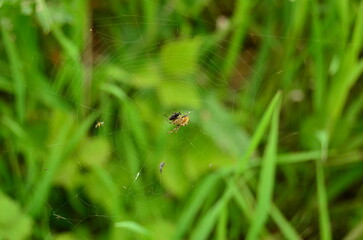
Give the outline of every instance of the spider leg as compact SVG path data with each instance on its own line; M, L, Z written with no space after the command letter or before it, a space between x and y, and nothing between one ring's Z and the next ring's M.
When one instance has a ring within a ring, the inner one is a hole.
M172 124L169 119L167 115L165 114L163 115L167 118L167 122L170 124Z
M181 117L185 117L188 116L189 112L190 113L192 112L190 111L188 112Z
M178 131L181 125L177 125L174 129L168 132L168 134L175 133Z

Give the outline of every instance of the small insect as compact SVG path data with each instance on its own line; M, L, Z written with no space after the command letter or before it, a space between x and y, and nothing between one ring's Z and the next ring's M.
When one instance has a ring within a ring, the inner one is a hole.
M190 120L188 115L190 112L187 113L183 115L179 112L175 112L177 113L173 113L170 117L168 117L165 115L168 119L170 124L174 124L176 126L173 130L169 131L169 134L173 133L178 131L181 126L185 126L189 124L189 120Z
M160 173L162 173L164 165L165 165L165 162L161 162L159 167Z
M104 122L100 122L98 120L95 126L95 128L98 128L104 125Z

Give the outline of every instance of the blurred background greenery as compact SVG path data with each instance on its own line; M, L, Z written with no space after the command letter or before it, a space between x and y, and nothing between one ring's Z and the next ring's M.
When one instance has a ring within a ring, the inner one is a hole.
M362 135L363 1L272 0L268 1L238 0L233 1L193 0L88 1L2 0L0 4L0 89L1 93L0 166L0 239L294 239L363 239L363 188ZM173 127L164 116L179 112L190 112L190 124L180 128L177 133L167 134ZM97 121L105 122L101 127L95 128ZM161 173L159 165L165 163Z

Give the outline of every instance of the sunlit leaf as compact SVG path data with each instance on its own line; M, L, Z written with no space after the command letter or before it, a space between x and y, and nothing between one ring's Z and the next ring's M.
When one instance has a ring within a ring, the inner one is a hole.
M198 94L197 90L194 85L190 82L182 80L175 80L169 79L171 80L166 80L162 82L159 86L158 91L158 95L162 103L166 106L170 108L175 108L186 107L194 109L201 107L201 100Z
M193 39L184 39L167 43L163 48L161 52L161 60L162 68L164 72L173 76L183 76L194 73L198 68L198 63L200 47L202 43L202 38L195 38Z
M135 222L131 221L122 221L124 222L119 222L115 223L115 227L128 229L129 230L136 233L147 236L150 236L150 231L145 228L139 224Z
M111 148L111 147L107 139L103 138L89 138L91 139L86 139L83 141L78 154L80 163L85 165L88 166L98 166L103 165L107 160L107 156L108 158ZM102 129L97 129L98 132L98 130L102 131Z
M13 201L12 199L0 192L0 239L28 239L32 231L33 220L30 217L23 213L23 211L20 207L17 202Z

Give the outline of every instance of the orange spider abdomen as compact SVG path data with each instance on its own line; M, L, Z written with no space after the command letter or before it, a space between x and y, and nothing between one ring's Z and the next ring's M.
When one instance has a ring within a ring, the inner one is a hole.
M190 117L186 116L184 117L183 117L179 119L178 120L178 124L176 125L185 126L189 123L189 118Z

